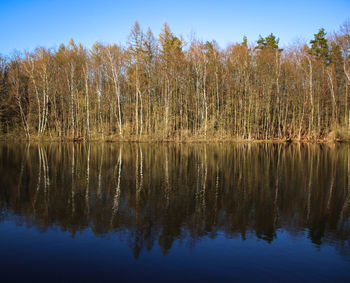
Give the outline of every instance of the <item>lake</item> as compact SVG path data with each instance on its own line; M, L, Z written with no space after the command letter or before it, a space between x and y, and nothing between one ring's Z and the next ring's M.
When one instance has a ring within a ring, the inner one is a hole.
M338 144L329 145L283 144L239 144L89 143L52 143L48 144L0 143L0 263L1 281L171 281L333 281L348 281L350 274L350 145Z

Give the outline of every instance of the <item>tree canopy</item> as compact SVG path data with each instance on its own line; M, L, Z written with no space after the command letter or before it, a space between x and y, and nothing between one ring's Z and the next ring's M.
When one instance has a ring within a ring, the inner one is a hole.
M303 45L291 46L283 50L279 47L279 39L272 33L265 37L260 36L255 46L244 37L243 41L220 48L215 41L202 41L194 37L187 43L182 36L174 34L166 22L157 38L149 28L145 34L137 21L132 28L126 45L96 43L89 49L72 40L56 48L40 48L9 58L0 57L0 134L11 137L80 140L100 139L105 140L144 140L231 139L324 139L331 132L349 129L350 38L348 25L344 24L339 31L327 39L325 30L321 28L310 42L310 47Z
M318 33L314 34L314 39L310 40L311 47L309 51L310 54L323 61L327 64L329 63L329 50L328 41L326 38L326 33L324 29L325 28L321 28Z
M265 38L260 35L259 38L259 40L257 40L257 49L266 50L277 50L282 51L282 49L279 49L278 45L279 43L279 38L275 38L277 37L272 33L266 37Z

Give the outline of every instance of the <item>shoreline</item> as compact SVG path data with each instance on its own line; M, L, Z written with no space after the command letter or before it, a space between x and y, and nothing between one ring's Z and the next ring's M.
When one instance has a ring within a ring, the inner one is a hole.
M123 138L123 139L114 137L96 138L86 139L82 137L74 139L70 137L61 138L41 137L31 137L30 139L21 137L5 136L0 136L0 142L17 142L24 143L22 142L50 143L125 143L181 143L185 144L208 143L212 144L219 143L237 143L246 144L250 143L257 144L266 144L270 143L275 144L294 144L298 143L307 144L323 144L346 143L350 143L350 139L343 139L339 138L331 139L327 138L309 139L306 138L302 139L291 139L287 138L283 139L248 139L228 137L226 138L181 138L183 139L175 138L167 138L169 139L144 137L140 138L135 137Z

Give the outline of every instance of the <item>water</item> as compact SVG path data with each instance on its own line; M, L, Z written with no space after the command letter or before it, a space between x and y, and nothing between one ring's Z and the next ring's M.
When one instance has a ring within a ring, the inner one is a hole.
M350 145L345 145L223 144L219 145L197 144L193 145L157 144L9 144L1 143L0 148L0 271L2 281L149 281L280 281L347 281L350 275Z

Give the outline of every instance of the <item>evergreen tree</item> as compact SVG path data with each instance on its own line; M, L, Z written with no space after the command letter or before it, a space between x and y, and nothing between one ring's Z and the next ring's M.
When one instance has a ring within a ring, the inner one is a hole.
M329 48L327 39L325 38L326 34L324 28L321 28L317 34L314 34L314 39L310 41L311 47L309 51L310 54L315 56L315 57L324 61L324 63L329 64Z
M335 42L334 41L329 45L331 46L329 54L329 64L334 66L336 73L337 79L339 82L343 79L344 75L343 64L344 63L344 59L343 59L340 46Z
M255 48L263 50L267 49L272 50L277 50L281 51L283 50L278 48L279 38L277 38L271 33L270 35L264 38L260 35L259 34L259 39L257 42L258 46Z
M243 37L242 46L248 47L248 41L247 36L245 36Z

